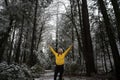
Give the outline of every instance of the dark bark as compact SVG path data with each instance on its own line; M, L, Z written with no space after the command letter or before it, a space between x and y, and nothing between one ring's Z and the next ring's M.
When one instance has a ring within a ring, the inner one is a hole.
M110 22L110 20L107 13L106 8L104 4L103 0L98 0L99 6L104 19L105 26L106 30L109 40L109 41L111 48L114 62L115 70L117 78L117 80L120 80L120 68L119 70L120 66L120 58L118 50L115 39L115 37L112 30L112 26Z
M9 17L9 28L8 26L7 31L1 34L0 35L1 36L3 37L0 39L0 63L3 59L3 56L6 44L9 37L9 33L10 34L13 22L13 20L10 14ZM7 0L3 0L5 1L6 9L8 5L8 1Z
M74 46L74 27L72 25L72 43ZM74 55L74 47L73 45L72 52L72 56L73 62L75 60Z
M11 56L13 49L14 40L15 36L15 29L16 23L13 29L12 42L11 40L10 52L8 54L8 61L7 61L9 65L11 62L11 57L13 56Z
M102 69L105 73L104 66L104 62L103 57L103 53L101 53L100 56L101 61L102 65L101 63Z
M90 32L89 16L88 14L87 1L86 0L82 0L82 18L83 22L82 35L83 49L83 55L86 63L86 67L87 75L90 76L94 73L96 73L96 71L94 61L93 49L91 37Z
M120 11L119 6L117 0L111 0L113 7L116 19L117 27L118 36L119 42L120 44Z
M28 64L30 67L34 66L36 63L36 59L37 61L36 57L35 52L34 54L35 46L35 40L36 36L35 38L36 34L35 36L36 30L36 28L37 24L36 26L37 18L37 12L38 4L38 0L35 0L35 7L34 11L35 9L34 16L33 28L32 37L31 46L29 59Z
M82 15L81 10L80 0L77 0L78 11L79 17L79 21L81 30L82 32L82 26L83 28L82 23L82 19L81 15L82 17L81 13Z
M71 11L72 17L74 13L73 12L74 6L73 8L74 4L74 0L72 0L71 2L70 0L71 7ZM72 42L74 46L74 26L72 26L71 30L72 28L72 34L71 32L72 38ZM72 57L73 62L74 60L74 47L73 45L72 52L72 56L71 54ZM74 18L73 16L72 18Z
M82 23L82 19L81 15L82 17L81 9L80 0L77 0L77 4L79 17L80 29L81 29L80 33L82 34L82 27L83 27ZM79 39L79 41L81 45L80 47L82 52L83 52L82 47L82 39L81 41ZM82 38L82 37L81 35L81 40ZM81 61L80 63L82 63ZM80 52L79 53L80 55Z
M15 62L17 63L21 62L19 61L20 59L21 48L22 38L23 33L24 21L24 16L23 14L22 24L19 35L19 40L17 46L15 57Z
M44 27L45 23L46 22L42 23L42 25L40 29L39 37L37 45L37 50L42 39L42 34Z
M100 26L100 36L101 42L100 40L101 44L101 48L103 53L104 64L103 69L105 66L105 72L108 73L108 71L106 61L106 56L105 43L105 36L103 26Z
M27 63L27 58L28 60L27 56L29 55L26 54L30 54L25 50L29 47L28 45L29 35L28 37L29 34L29 30L27 30L28 32L26 32L24 40L24 45L23 58L23 63Z
M4 0L6 7L8 6L8 0Z
M10 18L9 27L8 27L6 32L4 33L3 34L1 39L0 40L0 45L1 43L0 48L0 63L3 59L3 56L6 44L9 37L9 32L10 34L13 22L13 19Z
M71 15L70 19L75 29L75 30L77 37L78 45L79 55L81 60L81 55L82 49L82 45L79 32L78 31L75 21L73 13L73 9L72 0L70 0L71 8ZM80 59L80 63L81 63L81 61Z
M102 41L103 47L104 45L103 50L103 52L104 56L103 54L104 58L104 62L105 68L105 72L108 73L108 71L106 59L106 53L104 43Z
M113 65L111 59L110 51L109 50L109 46L108 48L109 44L108 46L107 42L105 42L105 45L107 53L109 60L111 69L113 72Z

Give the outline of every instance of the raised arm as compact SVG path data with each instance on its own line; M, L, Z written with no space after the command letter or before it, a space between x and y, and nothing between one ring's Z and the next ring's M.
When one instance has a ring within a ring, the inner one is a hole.
M73 45L70 45L68 49L64 52L65 57L66 56L72 48Z
M57 55L56 51L49 45L49 47L51 51L54 55Z

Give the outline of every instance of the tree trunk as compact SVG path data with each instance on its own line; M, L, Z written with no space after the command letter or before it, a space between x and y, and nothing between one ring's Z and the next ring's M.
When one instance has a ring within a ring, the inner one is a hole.
M8 30L7 28L7 32L6 32L1 36L3 36L0 40L0 63L3 59L3 56L6 44L9 37L9 32L10 34L13 22L13 19L10 18L9 21L10 19Z
M108 14L107 13L106 8L104 4L103 0L98 0L99 5L101 12L103 16L106 29L107 34L109 39L109 41L111 48L113 56L115 68L116 76L117 76L117 80L120 80L120 68L119 70L120 66L120 58L118 50L115 39L112 29L112 26L109 20Z
M96 73L96 71L94 61L93 49L91 37L90 32L89 16L88 14L87 1L86 0L82 0L82 16L83 22L82 35L83 49L83 55L86 63L86 67L87 75L90 76L94 73Z
M8 0L4 0L6 7L8 6Z
M74 0L71 1L71 0L70 1L71 7L71 9L72 13L71 11L72 16L73 16L74 12L73 14L74 10L73 12L74 6L74 2L75 4ZM74 27L75 26L72 26L72 34L71 32L72 38L72 42L74 46ZM72 56L71 54L72 57L73 62L75 60L74 55L74 47L73 45L72 52ZM73 18L75 17L73 17L71 17ZM73 3L73 4L72 5L72 3Z
M75 21L73 13L73 9L72 0L70 0L71 8L71 15L70 19L75 29L76 34L78 43L78 47L79 53L80 58L81 59L82 45L79 32L78 31ZM81 60L80 60L80 64L81 64Z
M109 59L111 70L113 70L113 65L111 59L111 57L108 45L105 41L105 45L107 53Z
M37 18L37 12L38 4L38 0L35 0L35 11L34 16L33 29L32 36L31 47L30 51L31 49L30 54L28 64L30 67L31 67L36 64L36 59L37 61L36 56L34 53L35 47L35 40L36 36L35 38L36 34L35 36L36 28L37 24L36 26Z
M105 70L106 73L107 75L108 71L106 59L106 53L105 55L106 51L103 56L104 56L104 60Z
M83 28L82 22L82 18L81 15L82 17L81 9L80 0L77 0L78 13L79 17L79 23L81 31L80 32L81 34L79 35L82 35L82 30ZM83 48L82 44L83 46L82 41L83 40L79 41L81 44L80 49L81 47L81 52L83 52ZM81 59L81 63L82 65L82 61L83 59ZM82 58L82 54L81 53L81 58ZM82 36L81 36L81 40L82 38Z
M119 6L117 0L111 0L113 7L116 19L117 26L118 38L120 44L120 11Z
M2 38L0 40L0 63L3 59L4 49L5 49L6 43L9 37L9 33L11 32L12 24L13 24L13 20L10 14L9 17L9 27L8 27L6 32L2 34L0 34L1 37L2 35ZM8 2L9 1L5 0L4 1L7 9L8 3Z
M39 37L38 42L36 48L37 46L37 50L38 48L40 43L42 39L41 40L42 36L42 33L44 28L45 22L44 22L40 25L42 25L40 29Z
M27 58L28 55L26 54L30 54L25 50L28 48L28 44L29 36L28 37L29 33L29 29L28 32L26 32L24 39L24 45L23 58L23 63L27 63L28 57Z
M103 53L103 57L104 61L103 60L104 64L103 69L105 66L105 70L106 74L108 71L106 61L106 56L105 43L105 35L102 27L104 26L100 26L100 34L101 44L101 48Z
M10 52L8 54L8 61L7 61L9 65L11 61L11 55L13 50L13 46L15 37L15 29L16 23L13 29L13 32L12 39L10 47Z
M15 58L15 62L17 63L21 62L19 61L20 59L21 48L22 38L23 33L24 21L24 16L23 14L22 24L19 35L19 39L16 51Z

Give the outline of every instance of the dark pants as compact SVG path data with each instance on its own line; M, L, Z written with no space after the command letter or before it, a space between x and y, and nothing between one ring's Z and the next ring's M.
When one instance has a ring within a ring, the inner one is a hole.
M62 80L62 76L64 71L64 65L56 65L54 75L54 80L56 80L58 74L59 72L59 80Z

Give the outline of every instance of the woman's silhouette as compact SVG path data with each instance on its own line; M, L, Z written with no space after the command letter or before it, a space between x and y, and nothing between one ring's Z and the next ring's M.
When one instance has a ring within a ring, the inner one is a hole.
M54 80L56 80L58 73L61 74L59 76L59 80L62 80L62 76L64 71L64 67L65 59L64 61L65 57L71 49L72 47L72 45L70 46L69 47L64 53L63 50L64 49L60 48L58 49L57 52L50 46L49 47L51 51L55 56L55 61L56 59L55 63L56 63L54 75Z

